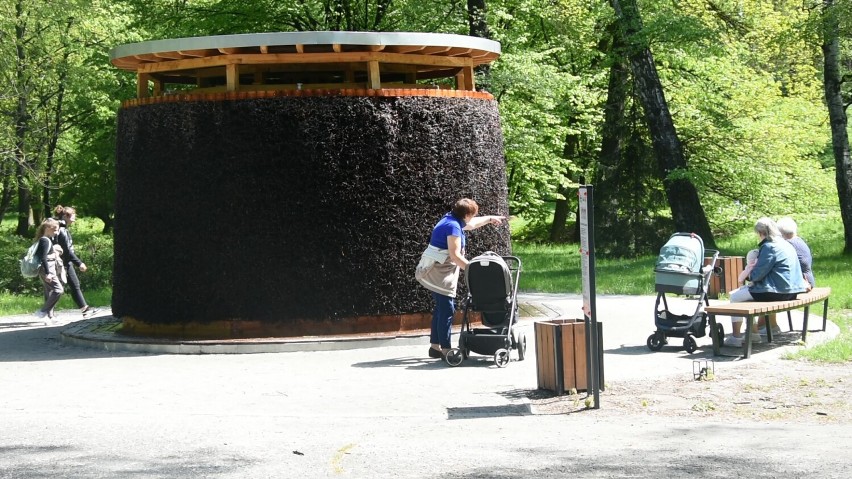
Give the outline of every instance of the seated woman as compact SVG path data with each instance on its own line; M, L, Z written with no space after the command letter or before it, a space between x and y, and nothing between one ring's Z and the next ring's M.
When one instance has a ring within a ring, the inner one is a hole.
M764 217L756 222L754 229L760 240L757 259L747 278L751 283L731 292L730 302L757 301L784 301L795 299L798 293L805 292L807 288L795 249L792 245L783 238L774 221ZM727 346L741 347L743 342L742 325L743 318L732 318L732 333L725 338L724 343ZM761 342L759 334L751 334L751 342Z
M797 224L791 217L783 217L777 221L778 228L784 239L790 243L796 251L799 262L805 279L809 285L808 292L815 287L815 279L812 268L812 256L810 248L804 240L797 235Z

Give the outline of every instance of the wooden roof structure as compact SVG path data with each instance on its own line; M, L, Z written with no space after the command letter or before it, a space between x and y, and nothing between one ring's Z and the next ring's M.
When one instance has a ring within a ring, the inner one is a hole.
M110 51L110 61L115 67L137 73L137 97L161 96L173 93L214 93L314 89L358 89L377 90L388 88L437 89L438 85L427 81L444 78L454 79L454 84L440 87L471 91L475 90L473 69L477 66L490 63L500 56L500 43L482 38L450 34L391 32L276 32L158 40L117 46Z

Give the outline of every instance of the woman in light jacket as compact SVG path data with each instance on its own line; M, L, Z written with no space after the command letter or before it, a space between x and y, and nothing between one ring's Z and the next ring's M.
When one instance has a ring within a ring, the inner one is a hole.
M747 278L750 283L731 292L730 302L757 301L785 301L795 299L798 293L806 292L807 288L795 249L782 236L773 220L764 217L757 221L754 229L760 240L757 259ZM725 338L725 345L737 347L742 346L742 318L732 318L732 334ZM761 342L759 334L751 334L752 342Z
M44 304L34 315L40 319L47 317L52 325L55 321L55 315L54 308L64 292L64 270L61 259L62 249L59 245L54 245L52 239L56 234L59 228L59 223L55 219L49 218L44 220L37 229L35 237L39 244L36 254L40 261L38 272L39 277L42 282L44 290Z

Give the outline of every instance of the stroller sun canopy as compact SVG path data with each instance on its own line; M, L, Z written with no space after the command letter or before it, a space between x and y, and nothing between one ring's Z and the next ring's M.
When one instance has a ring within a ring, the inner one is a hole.
M677 233L672 235L666 244L661 248L660 253L655 265L655 271L668 272L695 273L700 273L704 260L704 252L703 241L699 236L688 233Z

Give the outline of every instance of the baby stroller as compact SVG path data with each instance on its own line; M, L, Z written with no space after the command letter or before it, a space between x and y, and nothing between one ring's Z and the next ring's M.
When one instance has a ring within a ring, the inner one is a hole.
M702 238L692 233L674 233L661 249L655 268L655 290L657 294L654 314L656 331L647 338L647 347L653 351L658 351L666 344L669 337L683 338L683 346L687 353L692 353L698 348L694 338L706 336L707 316L704 310L705 306L709 306L708 291L710 276L716 269L719 251L710 249L705 252L712 255L707 265L704 265L705 251ZM675 314L670 311L666 297L667 293L682 295L696 299L697 303L692 314ZM717 324L719 337L725 337L721 324Z
M452 366L457 366L473 352L482 355L493 355L495 364L502 369L510 362L510 351L517 350L518 360L524 360L526 352L526 336L514 330L518 318L517 287L522 264L519 258L512 256L501 256L489 251L472 259L465 271L465 279L468 295L464 302L462 329L459 335L459 346L447 353L447 362ZM471 312L480 312L482 328L471 328Z

